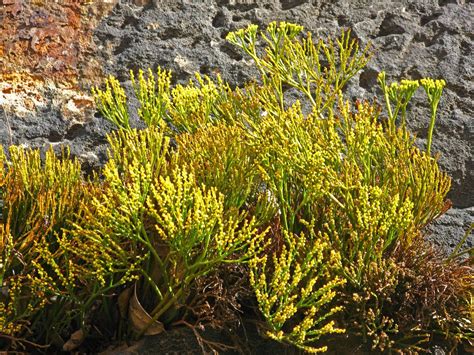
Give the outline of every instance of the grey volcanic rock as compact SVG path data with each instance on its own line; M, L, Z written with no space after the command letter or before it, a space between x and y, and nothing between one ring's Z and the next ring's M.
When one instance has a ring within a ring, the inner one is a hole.
M428 227L428 239L432 241L437 246L443 250L454 250L465 236L462 232L464 230L468 231L469 225L474 221L474 207L463 209L450 209L437 221ZM461 247L460 251L466 250L474 247L474 238L471 236L467 238L465 244Z
M251 62L224 40L228 32L252 23L264 26L274 20L285 20L301 24L316 36L337 35L343 28L352 28L353 35L363 44L371 42L376 50L373 60L347 87L347 97L372 99L379 92L376 83L377 72L385 70L390 80L405 78L417 79L427 76L446 79L447 85L439 107L433 142L433 150L440 153L440 165L454 180L449 197L453 202L454 210L441 218L431 229L433 239L449 250L473 221L472 209L474 205L474 121L473 40L474 28L472 19L474 4L460 0L401 0L397 1L335 0L282 0L278 1L216 0L136 1L118 1L110 14L101 21L95 29L93 36L95 51L85 51L95 62L101 63L106 74L113 74L125 83L128 79L128 71L134 69L161 66L172 70L176 81L185 82L196 72L212 75L219 73L233 85L241 85L256 74ZM113 128L89 109L85 118L74 120L64 112L65 104L46 88L41 93L48 103L35 113L19 114L6 109L2 103L2 90L0 90L0 144L7 146L11 143L45 148L51 144L56 147L62 144L70 145L73 155L80 157L86 169L94 168L104 162L106 147L105 134ZM424 95L420 89L412 102L408 126L417 137L417 144L424 149L429 119L429 112ZM91 89L85 81L85 91Z
M57 109L50 107L47 112L38 112L35 116L29 115L25 117L7 117L11 114L6 112L4 108L0 106L0 117L4 118L0 123L0 145L7 147L12 144L33 148L40 148L43 153L51 146L57 153L61 153L61 147L66 146L70 149L71 156L76 157L80 160L83 169L88 173L102 166L106 159L107 143L105 135L113 129L113 125L108 122L104 122L103 118L99 118L92 116L88 122L76 122L65 119Z

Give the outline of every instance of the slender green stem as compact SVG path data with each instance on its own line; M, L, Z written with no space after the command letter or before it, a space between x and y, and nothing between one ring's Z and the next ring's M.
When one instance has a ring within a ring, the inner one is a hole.
M183 292L183 288L180 288L164 305L162 301L158 306L157 306L151 314L152 314L152 316L148 324L139 332L138 337L140 337L144 335L144 334L151 325L158 320L160 316L161 316L169 309L174 305Z
M434 125L435 125L437 105L433 105L431 109L431 115L430 122L428 130L427 143L427 154L430 155L432 142L432 138L434 129Z
M151 278L145 270L141 269L140 268L141 273L145 279L149 284L155 292L155 293L159 298L161 302L163 300L163 296L162 293L159 288L156 284Z

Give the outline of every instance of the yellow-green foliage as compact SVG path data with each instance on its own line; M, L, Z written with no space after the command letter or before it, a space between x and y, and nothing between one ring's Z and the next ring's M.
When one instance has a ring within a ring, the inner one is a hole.
M216 110L216 105L226 102L226 96L231 93L230 87L218 76L216 83L207 76L195 75L195 81L190 80L187 86L178 85L171 89L171 72L158 68L156 75L149 69L146 77L141 69L138 74L138 81L136 81L134 73L130 72L134 92L141 105L138 111L139 117L149 126L166 126L167 123L174 132L194 132L197 128L220 121L224 118ZM106 81L105 91L95 87L92 92L94 96L97 107L104 117L121 128L129 130L130 126L126 92L114 77L109 77Z
M41 320L43 329L33 322L33 318L39 319L46 306L55 307L54 302L60 302L60 298L71 299L75 296L67 293L77 280L77 275L68 272L65 267L68 263L67 255L58 240L58 236L74 217L84 196L84 187L79 162L68 159L68 154L63 154L62 159L58 159L52 150L47 150L44 162L40 158L40 152L13 146L9 148L10 158L7 160L1 147L0 164L0 198L3 203L2 215L0 226L0 285L2 289L0 296L0 334L6 334L21 344L28 331L41 332L52 326L46 318ZM58 323L56 330L61 331Z
M151 69L148 70L148 74L146 78L142 70L139 70L137 83L132 70L130 74L131 79L135 94L142 106L138 109L138 116L149 126L163 126L165 114L170 105L170 99L169 95L171 83L171 72L158 68L156 75L156 79Z
M344 183L348 188L355 183L380 187L386 196L387 200L398 196L403 200L409 200L413 205L412 211L414 224L418 229L424 226L442 212L445 204L444 199L450 187L450 179L446 173L441 172L436 161L428 155L418 150L414 145L414 140L409 135L405 128L401 127L393 132L378 122L379 116L377 110L372 106L366 103L358 105L356 110L351 109L348 103L344 103L339 106L343 120L342 130L348 147L342 152L345 156L343 161L344 167Z
M207 188L203 185L197 186L194 175L183 170L175 171L168 177L162 177L153 184L150 196L147 201L147 206L151 221L158 235L153 239L153 243L164 243L168 249L166 257L155 256L159 269L159 274L164 275L165 284L159 286L165 293L151 313L154 317L158 317L162 314L172 305L185 301L190 287L196 278L207 274L221 263L230 262L242 262L262 251L264 244L263 238L266 232L258 232L253 219L247 220L245 215L234 210L226 212L224 208L224 197L214 188Z
M170 73L159 68L155 76L150 70L146 79L140 71L138 83L132 78L135 93L142 105L138 113L148 126L157 125L177 141L177 154L170 159L177 184L205 184L207 190L222 193L223 214L226 218L239 209L256 216L259 225L269 225L271 231L266 239L273 245L271 255L256 255L252 260L252 285L266 322L265 328L273 338L293 343L303 348L317 350L313 343L320 336L333 330L313 320L327 317L330 325L335 319L330 310L339 310L343 303L350 318L355 320L353 331L369 337L379 349L394 345L393 334L397 334L397 326L383 300L393 298L403 274L393 255L397 250L419 244L422 228L446 209L445 197L450 187L450 178L440 171L436 160L429 155L433 123L442 85L427 79L422 80L432 108L427 154L418 150L406 129L408 103L419 85L417 81L404 80L387 86L384 73L378 77L385 97L388 119L384 119L375 105L364 102L352 105L344 99L342 91L349 79L365 66L372 54L369 45L361 50L348 31L335 40L313 42L311 34L302 35L302 26L282 22L271 24L262 32L255 25L230 33L227 38L252 58L260 73L261 84L249 83L242 89L231 90L219 77L216 81L198 76L186 86L170 87ZM173 233L199 235L196 231L176 232L183 221L174 219L178 214L147 205L143 211L154 211L151 219L167 224L168 230L160 226L156 232L163 239ZM312 285L314 293L324 299L324 306L315 298L290 290L284 296L280 287L269 287L267 282L279 282L282 273L299 285ZM317 252L321 255L338 255L340 266L319 260L304 270L306 276L301 278L297 273L306 257ZM311 107L310 114L304 114L299 101L289 105L286 99L286 86L296 89ZM176 195L179 190L165 173L152 184L154 193L167 186ZM183 194L156 201L169 202L167 206L180 206ZM182 276L190 272L176 260L175 272ZM317 236L325 239L315 250L309 242ZM328 268L332 269L324 280L313 277ZM174 290L158 285L160 291L176 294ZM309 233L305 221L312 221L314 232ZM145 226L148 234L154 222L150 220ZM286 236L283 249L279 248L282 236ZM113 98L107 97L108 106L113 106ZM396 123L400 113L402 122L399 128ZM113 122L115 116L102 111ZM160 316L164 312L157 309L153 313ZM282 311L291 308L291 316ZM143 166L148 160L139 158ZM243 220L234 216L230 221Z
M106 90L101 90L97 88L93 88L92 90L98 110L113 123L118 127L125 129L130 129L130 119L128 110L127 99L125 91L121 86L118 80L111 75L106 81Z
M71 231L73 242L68 247L71 252L82 261L77 267L89 270L85 274L95 278L100 282L102 289L99 294L125 283L136 279L141 272L143 261L148 257L143 247L152 249L151 241L147 237L145 229L144 218L146 200L153 182L167 168L167 158L169 146L169 139L164 136L161 128L151 127L149 129L140 131L135 130L119 131L109 136L110 147L109 160L102 171L105 183L95 186L81 212L81 219Z
M401 83L393 82L389 87L386 83L385 72L381 71L378 76L378 81L385 96L386 105L388 116L388 121L392 129L394 129L396 125L396 120L401 109L402 122L401 123L402 127L405 127L406 123L406 110L409 102L419 86L419 82L416 80L408 80L404 79L399 82Z
M181 134L176 138L179 149L178 162L179 166L187 167L194 171L198 182L208 186L213 186L224 195L224 203L227 208L233 207L240 208L249 201L250 195L254 193L258 172L256 166L256 153L245 141L245 132L240 126L219 124L215 126L197 129L194 134Z
M427 95L431 110L431 114L430 123L428 128L427 145L427 153L429 156L431 148L432 138L436 116L437 109L441 96L443 89L446 85L446 83L443 79L439 80L434 80L430 78L424 78L420 80L421 87L423 87Z
M281 107L285 106L282 87L283 83L291 86L300 91L311 104L314 111L319 114L332 109L338 94L352 77L366 65L371 56L370 47L366 47L361 51L356 40L350 38L350 31L344 32L335 41L329 38L326 42L321 39L315 44L312 39L311 33L307 33L305 37L300 36L303 30L302 26L284 22L271 22L265 31L259 31L258 25L250 25L246 28L228 34L227 40L247 53L253 60L260 72L263 83L272 86ZM257 50L257 41L260 37L265 45L262 53Z
M373 345L381 348L395 345L389 333L396 334L397 326L384 305L394 294L398 286L400 270L389 255L400 245L407 249L421 238L420 230L445 210L445 198L450 186L450 178L439 170L436 160L416 148L404 125L396 129L395 120L400 109L404 123L407 104L417 86L408 81L393 85L386 92L389 117L387 123L380 123L379 109L367 103L357 103L354 107L344 100L341 90L348 79L364 66L370 55L365 48L360 55L357 44L349 39L349 33L344 33L334 46L332 41L313 46L310 34L304 39L296 39L301 27L283 23L270 25L261 35L265 44L264 55L258 52L256 45L259 35L257 27L252 25L245 29L229 34L228 39L241 48L254 60L262 75L263 87L258 92L262 107L259 116L242 114L242 127L247 127L246 138L258 153L259 170L267 189L278 204L282 226L290 232L299 233L302 219L311 220L318 229L328 234L332 249L341 253L342 268L339 275L348 281L343 293L353 294L363 293L365 305L358 305L359 299L345 302L349 318L355 315L360 318L359 331L373 340ZM312 114L304 115L296 104L288 108L284 99L283 82L300 91L312 104ZM330 65L322 70L320 64L321 55ZM265 286L258 285L256 291L261 293ZM275 296L278 292L274 290L267 297ZM377 276L376 280L371 277L373 272ZM267 315L267 324L271 322Z
M268 328L266 333L269 337L278 341L285 341L311 353L326 351L328 346L316 347L307 344L312 344L324 335L345 332L336 326L334 320L326 320L333 315L342 310L342 306L329 306L336 295L335 289L345 283L344 279L334 275L335 270L341 267L341 256L338 251L331 250L328 235L320 232L316 235L313 225L308 225L309 231L296 235L285 230L282 231L285 241L281 251L272 255L272 263L268 263L268 255L258 258L254 258L250 264L250 282L255 291L260 310L266 321Z
M446 174L440 172L435 160L415 148L412 140L404 128L397 129L393 132L379 122L379 114L375 107L365 103L353 108L342 100L339 105L339 117L331 114L326 119L321 119L313 114L305 117L297 104L280 114L267 114L256 123L248 119L245 124L251 128L246 137L257 153L258 167L266 187L278 204L282 226L290 231L298 233L303 228L300 218L312 218L315 225L330 236L331 248L340 252L343 266L339 275L348 281L346 290L370 290L368 294L379 294L371 303L390 294L381 294L378 283L366 277L376 269L380 270L377 274L380 280L386 280L384 286L393 291L398 281L393 275L398 273L392 261L386 260L387 255L400 243L408 246L416 239L420 238L419 230L443 211L445 203L444 198L450 187L450 180ZM393 321L381 313L382 303L377 303L368 311L363 307L358 307L369 325L368 315L372 314L377 328L369 334L380 347L394 343L389 338L386 344L379 340L377 331L384 334L393 326ZM289 341L285 334L280 337Z
M202 77L198 74L196 74L197 85L191 80L187 86L178 85L171 91L172 103L170 109L170 119L169 123L180 132L194 132L197 128L220 121L222 118L216 115L215 107L219 102L224 101L226 97L226 93L230 92L230 88L218 77L216 83L206 76Z
M427 154L430 155L432 140L432 138L438 105L442 94L443 89L446 85L446 82L442 79L438 80L434 80L430 78L424 78L419 81L417 80L409 80L403 79L400 83L394 82L390 86L386 84L385 75L385 71L378 74L378 81L381 87L385 97L385 101L388 113L388 122L391 130L395 130L395 122L398 116L399 111L401 110L402 122L402 126L405 127L406 121L406 108L413 95L421 84L427 96L431 111L431 114L427 137Z
M95 87L93 92L99 112L121 129L108 137L110 148L106 165L89 182L81 178L78 162L57 159L50 150L42 164L38 153L12 147L9 162L0 150L0 200L3 204L0 228L0 339L19 339L31 328L36 339L57 339L65 334L55 329L98 329L119 293L122 320L126 319L124 295L133 286L141 303L155 322L188 324L196 313L188 303L209 305L209 293L198 288L224 264L240 264L239 270L248 270L254 299L263 319L259 325L270 338L294 345L309 352L326 351L325 341L329 335L345 332L357 335L380 351L399 346L415 349L433 334L442 333L452 342L473 338L467 318L472 270L454 257L441 261L434 252L427 252L422 229L449 207L445 199L451 181L430 154L435 115L445 81L426 79L387 84L383 71L379 77L387 110L386 118L377 105L366 102L349 103L343 96L344 85L371 59L370 46L361 49L346 31L338 39L313 42L311 34L302 35L303 27L283 22L270 24L263 32L253 25L229 34L228 39L252 58L260 73L260 80L232 90L219 76L216 80L198 75L186 85L171 86L171 73L165 70L131 73L132 87L140 104L137 115L148 127L141 131L131 128L127 94L116 78L108 77L104 91ZM406 128L408 102L420 85L425 89L431 109L427 151L419 151ZM287 87L300 94L304 102L287 100ZM442 287L426 283L427 279L442 283ZM55 328L48 327L54 321L61 325ZM211 320L210 313L201 318Z
M237 209L224 210L224 196L214 187L207 187L197 182L192 169L172 168L174 159L168 148L169 139L164 136L162 128L150 127L141 131L133 130L119 132L109 137L111 145L110 159L103 170L104 180L101 190L84 209L84 219L72 232L76 240L82 241L77 247L71 250L97 272L96 277L108 276L101 280L104 291L140 277L143 301L152 306L150 313L154 318L166 322L176 320L177 307L185 302L191 287L196 278L205 275L221 263L228 262L243 262L262 249L264 232L258 232L253 219Z
M251 131L247 133L248 144L253 146L258 155L258 168L268 191L276 200L280 209L282 226L291 231L298 232L298 216L307 218L311 218L313 204L326 198L334 198L330 190L333 183L337 183L337 172L332 164L335 159L339 160L340 149L336 146L340 143L339 137L330 122L326 132L320 129L319 125L327 125L327 121L321 121L312 116L305 117L297 103L296 105L278 115L270 113L266 114L258 123L250 123Z
M354 165L345 169L345 185L349 186L361 178L364 185L380 186L389 200L397 195L404 200L410 200L413 205L413 222L418 230L423 227L444 211L445 197L450 188L451 181L446 173L441 172L435 159L415 147L413 139L403 126L392 131L390 126L384 127L379 121L378 111L372 106L366 103L358 105L355 111L348 103L341 103L340 110L344 122L342 129L348 147L342 152L345 156L344 164Z

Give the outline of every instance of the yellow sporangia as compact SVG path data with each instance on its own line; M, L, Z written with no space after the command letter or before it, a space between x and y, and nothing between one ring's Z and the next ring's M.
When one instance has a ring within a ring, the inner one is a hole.
M336 275L340 265L340 254L332 250L329 241L327 234L315 233L313 224L306 224L309 230L307 234L303 233L296 235L287 231L282 231L286 241L280 252L275 252L269 265L267 256L255 257L250 263L250 282L254 290L260 310L265 317L266 325L266 334L273 339L290 343L308 352L319 352L326 351L328 347L316 347L312 346L321 336L329 334L344 333L343 329L338 328L333 320L327 319L342 310L342 306L331 305L336 295L336 290L345 284L345 280ZM303 313L303 318L295 316Z

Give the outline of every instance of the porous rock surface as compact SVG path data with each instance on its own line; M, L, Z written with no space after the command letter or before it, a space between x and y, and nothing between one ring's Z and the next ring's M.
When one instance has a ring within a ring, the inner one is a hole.
M440 165L454 180L449 196L454 206L430 228L432 241L451 251L474 219L474 110L473 51L474 27L473 22L474 4L467 0L185 0L78 1L74 2L25 2L17 0L0 0L0 142L5 147L13 143L46 149L50 144L58 149L61 144L69 144L73 155L79 157L87 170L100 166L106 158L106 133L114 128L95 112L90 94L91 85L97 85L107 74L113 74L127 84L129 70L161 66L172 70L177 82L187 81L196 72L212 75L219 73L233 85L241 85L256 74L251 62L224 40L228 32L253 23L263 26L274 20L284 20L301 24L316 37L339 34L341 29L352 28L352 33L363 45L371 41L377 52L367 67L350 84L346 92L350 98L372 98L378 93L376 79L378 71L385 70L390 81L405 78L418 79L427 76L446 79L447 83L440 105L433 140L433 152L440 152ZM426 142L429 113L424 94L419 90L412 104L408 124L421 148ZM472 246L474 238L470 234L467 245Z

